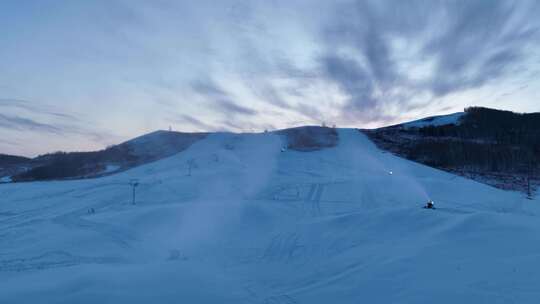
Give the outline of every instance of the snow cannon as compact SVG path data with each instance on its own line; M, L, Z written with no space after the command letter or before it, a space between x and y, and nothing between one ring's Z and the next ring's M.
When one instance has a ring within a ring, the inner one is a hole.
M424 208L428 209L432 209L436 208L434 206L434 202L431 200L429 200L424 207Z

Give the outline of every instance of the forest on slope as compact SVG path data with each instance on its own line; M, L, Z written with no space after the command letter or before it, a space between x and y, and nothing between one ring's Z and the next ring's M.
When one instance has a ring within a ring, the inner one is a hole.
M531 196L538 185L540 178L540 113L530 113L524 114L479 107L468 107L456 123L451 123L442 125L430 124L418 127L411 127L405 124L364 131L379 147L411 160L477 180L499 188L522 191Z

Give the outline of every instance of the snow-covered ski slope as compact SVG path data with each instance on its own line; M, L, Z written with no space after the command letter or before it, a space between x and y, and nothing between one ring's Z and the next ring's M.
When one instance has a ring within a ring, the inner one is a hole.
M338 147L312 152L281 151L284 140L275 134L212 134L177 155L111 176L87 180L9 184L0 185L0 303L388 303L540 303L540 200L526 200L521 193L506 192L405 160L379 150L358 130L341 129ZM135 206L131 204L129 181L138 178ZM429 199L435 200L437 211L420 208ZM191 158L197 164L189 177L186 164Z

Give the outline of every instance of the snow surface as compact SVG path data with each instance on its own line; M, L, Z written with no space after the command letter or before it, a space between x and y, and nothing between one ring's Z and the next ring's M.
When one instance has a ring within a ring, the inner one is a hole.
M464 112L453 113L453 114L437 116L429 117L423 119L410 122L402 124L405 128L420 128L428 126L438 126L447 125L451 124L458 125L460 120L465 114Z
M537 303L540 298L540 220L539 199L528 201L518 192L507 192L405 160L379 150L360 131L339 129L339 146L314 152L281 151L284 139L274 134L212 134L177 155L111 176L86 180L0 184L0 303ZM128 183L137 178L136 205L131 204L132 189ZM436 201L437 211L419 208L429 199ZM188 177L187 161L194 158L197 166Z
M118 165L111 164L107 164L105 167L105 169L100 173L104 174L111 173L116 171L120 169L121 167Z
M4 177L0 177L0 183L8 183L12 181L11 176L2 176Z

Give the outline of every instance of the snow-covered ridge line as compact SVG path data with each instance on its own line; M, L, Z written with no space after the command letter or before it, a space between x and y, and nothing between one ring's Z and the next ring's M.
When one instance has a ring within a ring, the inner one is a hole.
M28 159L21 164L9 166L9 170L5 170L0 166L0 182L15 182L45 180L58 180L90 178L114 174L137 166L168 157L183 151L193 144L209 135L228 134L239 138L252 135L255 133L230 133L226 132L214 133L190 133L158 130L135 138L100 151L85 152L58 153L41 156L34 159ZM338 143L337 131L333 128L313 126L306 126L267 132L283 137L283 148L306 152L333 147Z
M429 126L457 125L459 125L462 118L466 113L462 112L453 113L453 114L433 116L409 122L403 123L396 126L401 126L405 128L421 128Z

